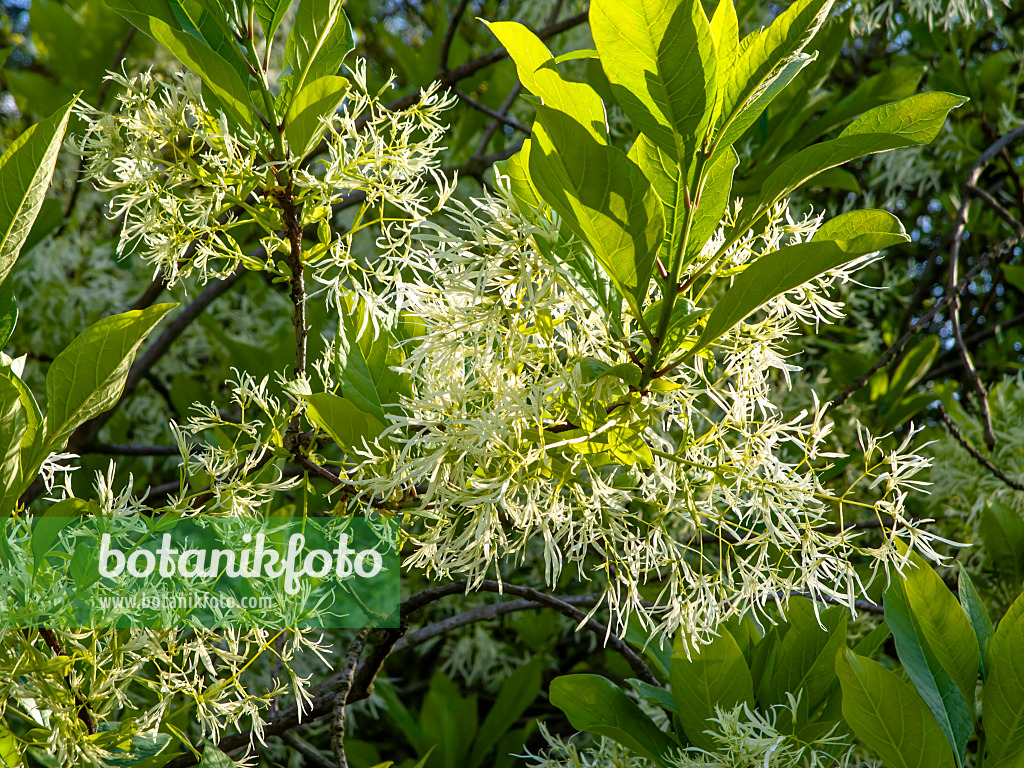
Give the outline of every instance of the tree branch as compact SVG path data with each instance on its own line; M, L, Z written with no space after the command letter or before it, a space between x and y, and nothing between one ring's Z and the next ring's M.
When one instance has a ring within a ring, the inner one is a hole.
M949 306L969 286L973 279L991 265L998 264L1021 240L1021 236L1014 236L1000 243L974 265L943 299L939 301L924 315L913 323L908 331L886 350L870 370L848 386L826 406L825 413L827 414L842 406L855 392L864 387L873 375L899 356L908 342L921 331L941 312Z
M953 437L976 462L1013 490L1024 492L1024 484L1011 478L973 447L949 415L941 403L937 406L939 415Z

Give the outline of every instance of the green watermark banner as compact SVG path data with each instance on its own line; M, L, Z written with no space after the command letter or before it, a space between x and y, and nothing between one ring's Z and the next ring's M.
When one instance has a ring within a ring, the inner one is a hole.
M89 515L73 517L6 518L0 544L0 627L100 628L247 627L281 628L286 627L333 628L398 627L400 590L396 524L385 519L272 517L261 519L205 516L183 517L100 517Z

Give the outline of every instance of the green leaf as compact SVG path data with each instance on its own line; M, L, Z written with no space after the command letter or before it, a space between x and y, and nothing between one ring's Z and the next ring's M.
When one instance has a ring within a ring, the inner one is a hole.
M716 102L718 62L711 27L699 0L592 0L589 17L594 41L616 100L635 126L678 163L688 162L710 126Z
M1003 264L1001 267L1006 281L1024 293L1024 266L1020 265L1015 265Z
M206 743L203 749L201 762L199 764L199 768L236 768L236 764L232 758L211 743Z
M300 0L296 13L295 23L287 41L285 62L291 69L291 74L286 77L281 97L290 112L292 95L302 91L305 84L325 76L336 75L348 53L354 49L356 42L353 30L342 8L343 0Z
M254 0L255 12L267 40L272 40L274 35L284 18L291 3L287 0Z
M19 471L21 446L28 428L28 417L21 399L21 391L9 377L0 375L0 502L4 499L7 490L11 488L18 479ZM0 504L0 518L7 518L14 509L7 509L5 504Z
M885 400L885 409L895 405L928 371L940 347L939 338L930 337L913 346L905 355L891 377Z
M661 205L651 185L639 168L618 149L601 143L578 123L563 113L540 106L529 158L530 176L546 201L587 245L607 275L630 303L637 317L647 293L655 257L664 235L664 217Z
M302 399L307 402L307 416L313 424L325 430L338 445L344 448L362 448L364 440L369 443L383 432L385 424L373 415L363 411L348 399L328 393L317 393L310 395L303 395Z
M18 307L13 290L13 285L4 283L0 287L0 351L6 346L12 335L18 321Z
M704 187L697 202L683 263L684 267L689 264L698 256L720 225L729 203L734 173L739 161L738 157L732 148L718 150L709 166Z
M152 36L163 45L180 61L199 76L208 90L215 96L227 113L243 127L252 130L254 126L248 87L234 67L205 43L194 36L152 16L148 21L148 28Z
M885 617L892 632L899 657L907 674L936 720L953 750L957 764L961 765L973 727L969 702L973 703L978 666L978 647L976 638L958 603L934 572L924 564L908 572L906 582L894 578L884 595ZM973 671L970 694L959 689L954 675L957 671L951 657L959 655L961 648L965 654L970 649Z
M819 118L809 123L789 142L789 146L802 147L868 110L884 104L907 98L914 94L925 70L922 65L888 67L881 72L862 81L846 96L830 108Z
M949 112L967 100L963 97L941 92L933 92L915 95L894 104L878 107L863 114L843 131L838 138L817 144L800 151L777 167L764 181L757 204L751 207L748 214L737 224L736 231L744 231L770 206L821 172L864 155L927 143L933 140L941 128Z
M722 632L708 644L690 649L690 659L677 652L673 656L670 671L670 683L682 729L692 744L703 749L715 749L716 743L706 732L709 718L716 716L715 707L727 710L743 702L753 707L754 701L753 683L750 671L735 638L728 632Z
M852 649L857 655L867 657L871 656L880 649L891 634L891 631L884 620L856 643Z
M987 747L986 765L1004 760L1024 752L1024 613L1012 608L1001 621L987 645L986 662L987 675L983 690L983 718Z
M732 0L719 0L710 23L716 46L719 74L719 81L723 80L723 76L737 61L739 54L739 26L736 10Z
M0 723L0 766L7 768L19 768L23 765L18 740L10 730L4 725Z
M986 646L988 641L994 634L994 627L987 608L976 590L968 573L961 564L959 574L958 587L960 602L977 637L979 649L980 669L982 676L986 676L985 665Z
M845 644L847 632L847 612L839 606L823 610L816 616L812 601L796 597L791 601L786 613L788 628L780 644L775 670L768 691L770 704L786 704L788 694L801 694L801 702L812 712L832 690L835 682L835 661L837 649Z
M113 406L121 395L130 366L141 343L160 320L177 305L168 303L104 318L81 333L54 361L47 372L45 386L48 407L46 441L49 451L60 450L74 429L84 422Z
M669 751L678 747L671 737L659 729L649 717L617 686L603 677L596 675L573 674L555 678L550 685L549 696L551 703L563 711L575 729L611 739L649 759L662 764Z
M859 656L845 648L840 648L836 661L836 670L842 688L842 712L847 724L860 740L880 756L887 768L951 768L954 764L952 750L929 710L913 687L878 663Z
M541 198L529 176L527 164L530 152L530 139L525 139L520 151L507 160L495 162L495 168L497 172L509 178L510 191L521 212L528 215L539 207L542 202Z
M296 95L289 107L285 120L285 134L292 156L301 159L311 149L311 145L322 136L324 129L321 119L335 115L348 90L349 82L346 78L329 75L307 83Z
M387 413L401 412L400 395L409 391L405 375L393 369L404 361L405 353L397 334L384 328L375 329L368 315L369 310L363 302L348 302L348 312L343 312L335 342L335 373L341 388L339 393L362 411L383 424L388 424Z
M150 764L142 762L150 760L160 754L171 741L172 737L164 732L148 735L136 735L132 737L129 749L125 750L119 747L112 748L112 755L103 759L107 765L128 767L143 764L143 768Z
M802 70L815 59L816 55L800 53L782 66L774 76L770 78L763 90L756 93L743 110L739 112L723 131L720 138L716 142L716 153L732 146L764 113L767 108L778 94L791 83Z
M1024 578L1024 518L1012 507L996 499L988 499L979 518L978 533L987 552L988 560L1000 576L1012 583L1019 584Z
M905 569L904 580L894 579L889 588L893 595L904 594L913 619L919 625L922 636L942 666L954 680L968 702L973 702L979 667L979 650L976 636L962 607L937 573L916 553L910 553L911 562L917 567ZM886 620L896 637L896 630L887 616Z
M761 257L736 277L731 287L713 309L703 332L691 352L696 353L706 347L769 300L801 285L859 256L909 240L897 218L883 211L861 210L840 215L823 225L809 242L785 247Z
M660 686L656 686L638 679L628 679L627 681L637 692L642 698L673 713L677 712L677 707L674 699L670 691Z
M15 139L0 159L0 271L0 285L4 282L11 270L38 214L55 167L57 156L67 125L71 109L76 99L72 100L47 118L32 126Z
M86 514L90 508L88 502L77 498L67 498L56 503L47 510L44 515L36 518L32 529L31 542L30 546L34 563L37 568L43 559L52 549L57 542L61 532L71 524L75 518Z
M768 104L758 101L758 95L763 93L772 81L779 76L804 48L828 16L834 0L798 0L778 16L768 29L744 39L739 45L740 57L735 65L723 70L722 105L722 124L721 135L738 138L743 132L731 132L731 125L746 108L754 112L745 118L748 125L752 124Z
M596 137L603 138L606 134L604 108L600 98L590 85L563 78L556 68L550 52L541 40L523 25L515 22L496 22L487 24L489 29L506 49L514 62L521 82L529 92L542 99L545 106L568 115Z
M498 742L514 725L540 693L542 678L542 662L540 657L536 657L505 679L499 690L497 698L480 727L473 745L466 768L477 768Z

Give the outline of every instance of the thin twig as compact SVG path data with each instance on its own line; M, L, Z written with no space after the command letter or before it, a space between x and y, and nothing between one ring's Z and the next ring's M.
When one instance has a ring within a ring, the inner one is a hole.
M487 127L482 134L476 150L474 151L473 158L477 158L481 159L485 156L486 150L499 127L504 123L499 119L494 119ZM517 81L497 111L503 116L507 116L523 88L522 83Z
M500 111L489 108L453 85L450 90L461 100L474 109L528 136L532 135L531 129L505 114Z
M301 754L307 763L312 765L316 768L335 768L335 763L329 760L316 748L293 732L287 731L280 735L284 742Z
M980 465L993 475L1015 491L1024 491L1024 484L1011 478L973 447L950 416L941 403L937 406L939 415L953 437L975 460Z
M455 11L444 38L442 44L439 60L438 78L441 79L449 72L449 61L451 48L459 26L469 4L469 0L461 0Z
M981 258L977 262L954 287L952 291L939 301L924 315L913 323L908 331L883 353L871 369L848 386L825 407L826 415L846 403L855 392L864 387L874 374L886 366L901 353L906 344L946 308L963 292L978 275L991 265L995 265L1021 241L1021 236L1014 236L997 245L993 250Z
M961 246L966 229L968 212L970 204L970 192L979 193L977 182L984 168L1010 143L1020 136L1024 136L1024 125L994 142L986 151L981 154L968 173L965 186L968 193L963 196L955 220L948 281L953 298L951 304L951 324L954 338L960 354L966 374L976 392L984 430L985 441L991 451L996 441L988 400L988 393L979 375L963 339L960 317L960 294L951 290L957 285ZM990 204L994 203L997 211L1004 210L996 201L985 193L980 197ZM1014 222L1018 238L1024 235L1024 228L1010 216L1010 220Z
M578 627L586 627L600 637L624 658L640 679L655 685L657 681L644 661L623 641L611 632L609 628L570 605L563 600L538 590L513 584L491 580L471 583L465 579L429 589L410 598L402 604L401 611L403 616L447 596L455 594L464 594L468 591L484 591L502 594L506 593L531 600L554 609L577 622Z

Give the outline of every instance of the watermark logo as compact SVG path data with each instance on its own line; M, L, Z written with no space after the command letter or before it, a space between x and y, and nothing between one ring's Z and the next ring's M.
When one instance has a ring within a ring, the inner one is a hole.
M357 518L271 518L258 520L232 517L110 518L86 516L65 518L7 519L0 547L0 627L173 627L177 626L365 628L398 626L399 561L396 549L396 526L388 521Z

